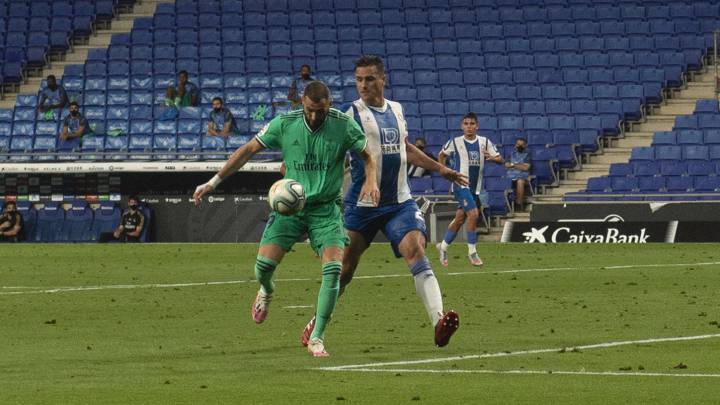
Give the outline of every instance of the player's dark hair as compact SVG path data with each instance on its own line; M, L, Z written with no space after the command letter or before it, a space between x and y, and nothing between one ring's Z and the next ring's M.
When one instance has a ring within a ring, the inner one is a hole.
M310 66L311 65L305 64L304 63L301 67L301 70L306 67L309 69L307 70L312 70Z
M127 201L129 202L131 200L135 200L136 202L140 202L139 198L135 195L131 195L129 196Z
M463 116L463 120L468 119L470 119L476 122L477 124L478 120L477 115L473 112L469 112Z
M56 80L56 77L55 76L51 74L52 75L48 75L46 79L46 80L50 80L51 79Z
M321 81L311 81L305 88L304 92L304 96L309 98L312 101L317 103L324 99L331 100L329 88Z
M224 104L223 99L220 97L214 97L212 100L212 102L218 101L222 104Z
M381 58L375 55L363 55L355 61L355 68L362 67L368 67L375 66L380 73L384 75L385 71L384 64Z
M76 101L74 100L70 102L69 105L70 106L78 106L79 109L79 103Z
M519 140L525 142L523 143L527 144L527 140L523 137L519 137L517 138L516 139L516 143Z
M188 76L188 72L186 70L182 70L178 72L178 76L181 75L185 74L183 75Z

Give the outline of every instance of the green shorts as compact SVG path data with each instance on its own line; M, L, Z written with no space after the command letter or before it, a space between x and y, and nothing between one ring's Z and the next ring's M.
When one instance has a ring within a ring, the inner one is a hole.
M308 234L312 249L320 256L326 247L337 247L342 249L349 244L349 239L343 225L341 210L335 202L328 202L315 205L307 206L300 212L292 216L285 216L272 212L269 218L259 245L274 244L281 246L285 251L289 251L292 247L303 235Z

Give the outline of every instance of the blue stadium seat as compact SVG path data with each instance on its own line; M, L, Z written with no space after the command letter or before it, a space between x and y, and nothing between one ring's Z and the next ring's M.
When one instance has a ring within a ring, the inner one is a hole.
M37 218L38 215L36 209L32 205L32 204L26 201L17 201L17 210L23 218L24 223L25 227L25 240L29 242L36 242L38 237Z
M586 191L592 193L598 193L609 192L611 189L611 179L608 177L595 177L589 179L587 186Z
M682 153L682 158L687 161L694 160L701 160L706 161L709 157L709 147L702 145L687 145L683 146Z
M661 162L667 160L680 160L682 157L682 149L680 146L670 145L663 145L655 147L655 159Z
M665 177L649 176L638 177L638 188L639 192L654 193L661 192L665 190Z
M627 193L635 191L638 189L638 180L633 177L610 177L612 192L617 193Z
M91 240L91 230L93 218L93 210L83 201L74 201L66 213L65 220L62 228L60 240L64 242L86 242Z
M682 176L687 175L687 164L686 162L670 160L671 161L665 161L660 164L660 174L663 176Z
M98 241L101 233L113 232L120 223L121 216L121 212L114 202L101 202L100 207L95 210L91 226L88 233L89 237L88 241Z
M677 143L683 145L700 145L704 143L704 134L702 130L677 130Z
M710 176L712 177L699 177L694 183L694 188L696 192L715 192L720 191L720 177Z
M671 193L675 193L692 192L694 182L693 177L685 176L666 176L665 179L666 188L667 192Z
M612 177L619 177L634 176L634 168L632 164L626 163L615 163L610 165L609 176Z
M38 211L37 218L37 240L41 242L57 242L62 241L62 230L65 217L65 211L58 203L46 203L43 208Z
M643 161L641 162L636 162L632 164L634 168L634 175L639 176L655 176L660 173L660 167L659 163L652 161Z

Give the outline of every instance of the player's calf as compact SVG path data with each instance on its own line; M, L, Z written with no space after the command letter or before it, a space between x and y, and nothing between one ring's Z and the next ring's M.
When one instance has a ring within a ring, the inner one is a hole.
M255 272L256 278L261 286L252 307L251 312L253 320L257 323L261 323L266 319L274 290L274 284L272 281L274 271L278 263L272 259L259 255L256 257Z

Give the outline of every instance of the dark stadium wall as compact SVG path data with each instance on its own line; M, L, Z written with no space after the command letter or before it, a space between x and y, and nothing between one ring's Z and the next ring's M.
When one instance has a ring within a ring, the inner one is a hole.
M263 230L270 212L265 195L231 194L214 194L208 197L196 208L189 195L141 195L140 199L153 208L153 242L259 242Z

